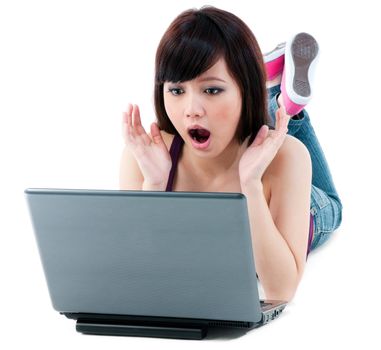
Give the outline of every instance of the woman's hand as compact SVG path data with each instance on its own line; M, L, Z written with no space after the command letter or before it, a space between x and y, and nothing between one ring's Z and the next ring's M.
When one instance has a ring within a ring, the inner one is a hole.
M123 135L126 146L130 149L138 164L144 178L144 183L153 186L165 186L168 179L172 163L170 155L161 135L160 130L156 123L151 123L151 137L146 133L144 128L141 123L140 114L138 106L129 104L126 112L123 113L123 120L122 125Z
M269 130L268 125L263 125L259 130L253 142L244 152L240 159L239 166L239 173L241 185L246 186L251 184L260 182L265 171L277 153L284 141L288 130L287 126L290 119L290 116L286 114L284 107L277 109L276 116L276 121L275 130ZM243 145L247 146L248 138Z

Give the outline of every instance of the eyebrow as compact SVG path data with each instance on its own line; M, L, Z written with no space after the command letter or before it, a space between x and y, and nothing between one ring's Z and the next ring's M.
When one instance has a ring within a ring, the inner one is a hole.
M215 80L220 81L226 83L226 81L217 77L211 76L209 77L200 78L199 81L210 81Z
M213 76L211 76L207 77L209 76L202 78L197 78L195 79L201 82L210 81L220 81L224 83L228 83L226 81L220 78ZM171 82L167 81L164 83L174 83L176 82Z

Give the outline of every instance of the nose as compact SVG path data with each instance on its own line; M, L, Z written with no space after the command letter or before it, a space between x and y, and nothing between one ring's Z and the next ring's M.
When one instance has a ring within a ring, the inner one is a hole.
M193 93L188 93L185 110L184 112L187 118L188 117L200 117L205 115L205 111L202 103L202 99L200 97Z

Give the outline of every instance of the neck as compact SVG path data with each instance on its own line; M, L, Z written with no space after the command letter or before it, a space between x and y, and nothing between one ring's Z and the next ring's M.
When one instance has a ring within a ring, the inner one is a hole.
M197 156L194 150L190 150L190 146L184 143L183 156L183 163L187 169L194 173L199 177L208 182L212 182L232 171L238 171L239 160L243 150L242 145L239 145L236 140L232 140L232 142L226 147L224 151L214 158Z

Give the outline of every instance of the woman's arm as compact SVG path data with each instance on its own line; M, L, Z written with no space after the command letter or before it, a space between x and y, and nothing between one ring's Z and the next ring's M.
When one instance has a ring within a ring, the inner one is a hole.
M247 198L250 225L252 229L252 240L257 273L265 291L266 298L270 299L290 301L294 295L303 273L305 265L308 241L310 204L310 197L312 174L312 169L310 155L303 143L288 134L285 140L269 168L271 188L271 195L269 207L264 196L262 182L257 180L242 186L242 191Z

